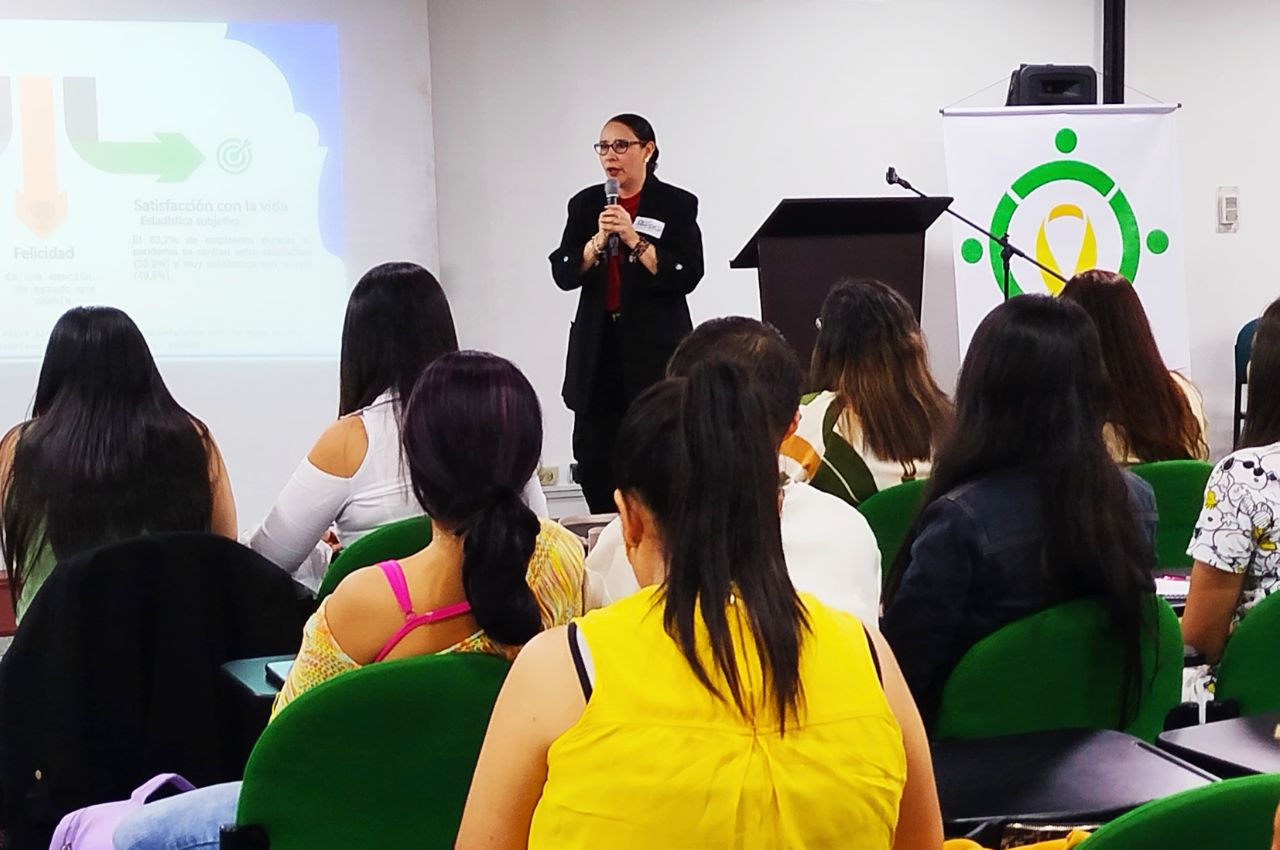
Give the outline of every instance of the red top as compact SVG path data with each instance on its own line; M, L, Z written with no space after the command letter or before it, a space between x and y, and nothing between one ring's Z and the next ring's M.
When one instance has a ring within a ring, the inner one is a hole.
M626 244L619 242L618 254L608 257L608 265L606 283L605 308L608 313L617 313L621 308L621 282L620 277L621 265L625 260L627 249ZM641 192L629 198L619 198L618 202L627 212L630 217L634 221L639 206Z

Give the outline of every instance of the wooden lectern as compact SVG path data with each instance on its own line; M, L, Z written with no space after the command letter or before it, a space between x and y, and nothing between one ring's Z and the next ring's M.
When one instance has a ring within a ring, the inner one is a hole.
M953 200L947 197L929 198L887 198L783 199L730 264L731 268L758 268L762 318L779 329L796 350L805 369L817 334L815 321L830 287L843 278L876 278L902 293L919 318L921 308L925 244L924 233Z

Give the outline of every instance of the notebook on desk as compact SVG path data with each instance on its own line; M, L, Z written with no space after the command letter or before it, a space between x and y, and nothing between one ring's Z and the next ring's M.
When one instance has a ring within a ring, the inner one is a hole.
M1189 588L1190 582L1189 578L1182 576L1157 576L1155 579L1156 593L1172 605L1185 603Z

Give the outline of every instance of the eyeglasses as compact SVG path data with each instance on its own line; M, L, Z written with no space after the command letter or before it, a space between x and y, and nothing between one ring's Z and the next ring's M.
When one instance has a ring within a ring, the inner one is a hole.
M616 153L621 155L626 153L632 145L643 145L646 143L639 140L617 139L610 142L597 142L592 146L599 156L604 156L610 148Z

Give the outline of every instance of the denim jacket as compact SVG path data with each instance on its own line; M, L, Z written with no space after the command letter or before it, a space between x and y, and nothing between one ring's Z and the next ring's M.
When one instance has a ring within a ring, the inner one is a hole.
M959 486L929 505L920 518L919 532L911 548L897 592L887 606L880 627L892 647L927 725L931 727L947 678L965 652L979 640L1009 623L1071 599L1058 595L1041 574L1042 530L1040 499L1033 471L1023 468L995 473ZM1154 495L1148 483L1125 471L1134 509L1152 547L1151 564L1155 568L1154 543L1157 519ZM1082 586L1081 596L1090 591Z

